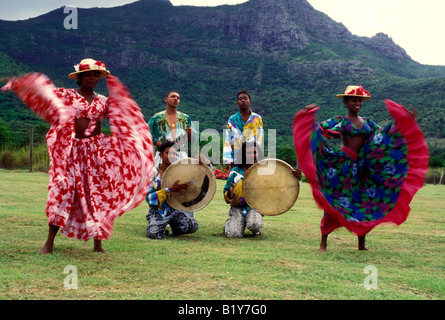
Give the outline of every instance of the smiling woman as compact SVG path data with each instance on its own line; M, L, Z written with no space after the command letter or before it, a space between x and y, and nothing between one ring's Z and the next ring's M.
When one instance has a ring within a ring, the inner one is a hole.
M348 111L347 116L338 116L317 124L315 120L316 105L309 105L295 116L293 127L295 147L299 163L312 188L315 201L324 210L325 214L321 222L321 230L322 238L319 251L326 252L328 235L337 228L344 227L358 236L358 250L366 250L365 235L380 223L393 223L399 225L407 219L410 210L409 205L415 193L422 187L428 166L429 152L414 113L390 100L385 101L386 106L395 123L382 129L370 119L360 117L359 113L364 101L370 99L370 94L360 86L348 86L344 93L336 96L342 99ZM332 138L343 138L343 145L340 150L332 146L328 140Z

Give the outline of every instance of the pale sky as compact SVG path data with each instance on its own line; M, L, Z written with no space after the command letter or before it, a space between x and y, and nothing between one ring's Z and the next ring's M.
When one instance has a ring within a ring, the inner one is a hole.
M371 37L380 31L390 36L394 42L406 50L413 60L423 64L438 65L445 65L445 38L442 34L445 30L445 0L311 0L307 0L314 8L325 13L336 21L343 23L354 35ZM38 16L66 5L72 5L80 8L99 7L112 7L134 2L136 0L0 0L0 19L7 20L21 20ZM247 1L239 0L169 0L173 5L214 6L226 4L239 4Z

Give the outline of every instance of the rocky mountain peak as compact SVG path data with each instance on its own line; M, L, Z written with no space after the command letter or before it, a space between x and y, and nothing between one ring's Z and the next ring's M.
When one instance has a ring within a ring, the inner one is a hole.
M411 59L404 49L395 44L393 40L387 35L383 33L378 33L368 41L368 46L382 54L395 58L400 59Z
M342 43L348 46L363 46L373 49L386 56L399 59L410 59L404 49L400 47L385 34L380 33L371 38L359 37L355 36L341 23L336 22L327 15L313 8L307 0L251 0L238 6L236 10L227 14L221 14L219 19L214 19L214 25L225 32L229 36L246 43L251 50L258 55L262 55L277 51L293 49L303 49L313 42L329 45Z
M337 34L342 34L348 30L337 23L330 21L326 21L327 16L317 11L305 0L251 0L236 6L232 6L231 10L222 10L216 6L212 13L203 17L195 16L193 21L189 22L199 25L202 28L212 28L220 30L228 36L245 44L250 49L252 54L262 55L277 51L293 49L302 49L306 47L311 40L306 31L314 31L316 35L323 25L325 30L332 31ZM188 19L186 16L180 20ZM340 27L340 31L336 30Z

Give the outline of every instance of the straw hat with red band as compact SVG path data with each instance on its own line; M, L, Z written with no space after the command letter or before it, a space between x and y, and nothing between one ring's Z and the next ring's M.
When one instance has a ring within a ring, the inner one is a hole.
M348 86L346 89L344 94L339 94L335 96L341 99L348 96L353 97L360 97L364 99L362 100L369 100L371 97L369 92L365 90L362 86Z
M78 64L74 66L74 67L76 71L68 75L69 78L75 80L79 79L78 78L78 74L81 73L89 71L96 71L100 73L100 78L110 75L110 72L106 69L105 64L100 61L98 61L88 58L89 59L84 59Z

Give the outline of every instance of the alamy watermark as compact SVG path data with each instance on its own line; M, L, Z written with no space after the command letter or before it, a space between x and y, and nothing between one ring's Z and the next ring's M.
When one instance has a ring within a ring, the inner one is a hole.
M374 290L378 289L378 272L377 268L373 265L367 265L364 269L364 274L368 274L364 281L364 286L366 290Z
M77 267L76 267L72 265L67 265L64 269L63 273L68 275L64 280L64 288L69 290L70 289L78 289L78 282Z
M226 160L221 155L221 147L227 140L230 145L237 145L232 155L232 164L253 164L258 160L266 158L265 147L267 137L267 158L276 158L276 130L272 129L264 130L260 140L255 136L253 130L245 129L241 137L238 133L234 133L225 129L223 131L222 138L218 131L214 129L206 129L199 133L199 138L192 136L192 143L189 143L189 137L185 134L180 136L175 143L174 147L177 151L186 153L192 158L198 158L203 155L213 164L221 164L221 159L223 164L227 164ZM276 165L275 162L267 162L265 166L258 168L258 175L269 175L274 173ZM169 153L169 159L171 163L176 161L176 153ZM199 131L199 121L191 121L197 133ZM246 154L242 155L241 143L243 139L246 146ZM251 153L247 152L249 148L254 148L255 153ZM187 161L184 157L178 161ZM255 137L254 138L246 139L243 137ZM223 139L221 145L221 138Z
M69 15L65 17L63 24L65 29L69 30L70 29L78 29L78 12L76 7L69 5L64 7L64 14L68 14Z
M367 275L364 280L363 285L366 290L378 290L378 272L377 268L373 265L368 265L364 268L363 273ZM68 274L64 279L64 288L68 290L74 289L78 289L78 274L77 267L72 265L67 265L64 269L63 273Z

